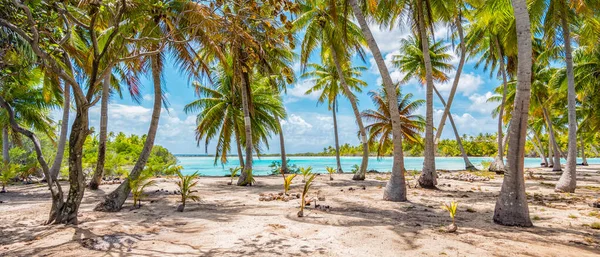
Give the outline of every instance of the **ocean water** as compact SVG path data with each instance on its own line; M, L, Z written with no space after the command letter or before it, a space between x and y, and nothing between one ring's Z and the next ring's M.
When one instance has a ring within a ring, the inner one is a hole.
M177 156L179 165L183 166L182 174L190 174L197 171L204 176L223 176L229 174L229 168L233 168L239 166L238 158L234 156L230 157L228 164L222 165L219 162L214 166L214 157L197 157ZM336 167L336 157L328 157L290 156L288 165L295 164L299 167L304 167L313 166L313 173L326 173L326 167ZM280 162L281 158L277 156L273 157L263 157L259 158L255 157L253 161L253 173L256 175L269 175L271 172L270 164L274 161ZM436 157L436 169L457 170L464 169L464 163L462 157ZM391 170L392 164L392 157L385 157L383 158L369 157L368 170L376 170L382 172L387 172ZM422 170L424 157L405 157L405 168L408 170ZM344 172L351 172L353 165L360 165L362 157L341 157L341 164ZM480 169L482 161L493 161L493 158L487 157L469 157L470 161ZM525 158L525 167L539 167L540 163L540 158ZM600 158L587 158L589 164L600 164ZM577 163L582 163L579 158ZM563 158L562 163L566 161Z

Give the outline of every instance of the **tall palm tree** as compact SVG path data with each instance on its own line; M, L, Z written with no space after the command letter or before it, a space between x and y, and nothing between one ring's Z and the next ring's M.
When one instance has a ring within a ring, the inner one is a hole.
M367 5L365 1L361 1L362 7L359 4L357 0L349 0L353 13L359 24L368 46L372 54L381 76L384 87L388 96L388 106L391 116L393 140L393 162L391 175L390 179L387 183L384 192L383 200L396 201L406 201L406 183L404 173L404 156L402 144L401 123L400 116L395 111L395 106L397 98L394 85L380 50L373 36L365 18L365 14L372 14L378 10L375 8L365 8L368 7L373 7L373 5ZM380 1L378 6L387 7L384 1ZM384 8L382 13L392 13ZM391 6L395 6L393 3Z
M378 91L370 91L369 95L376 109L374 110L370 109L366 110L361 113L362 117L367 121L372 122L365 127L369 133L369 145L377 145L377 156L382 157L392 146L392 133L393 129L388 106L387 95L383 88ZM418 134L424 131L425 123L425 119L419 115L413 113L424 104L425 100L418 100L412 101L413 94L402 95L399 88L396 90L399 99L397 109L400 114L401 120L401 129L404 141L416 144L421 144Z
M506 170L501 189L495 208L493 219L495 223L510 226L523 226L528 227L532 225L529 215L527 199L525 192L524 171L525 140L527 128L531 81L532 65L532 35L526 0L513 0L512 3L516 27L518 54L517 87L517 94L515 98L514 112L513 112L508 131L509 135L509 141Z
M203 86L196 82L194 85L199 99L187 104L183 110L187 113L199 112L197 119L196 138L199 144L204 140L204 146L208 147L209 142L216 137L217 141L215 152L215 166L219 160L223 164L227 163L227 155L231 150L231 141L234 136L236 144L240 144L238 148L238 156L243 166L243 158L240 146L244 146L245 136L239 134L244 125L239 94L231 83L233 79L232 74L219 66L212 73L213 87ZM254 108L254 115L252 116L253 146L256 152L260 153L260 144L268 146L268 140L272 132L280 133L278 123L279 119L285 118L285 111L280 96L273 94L269 85L269 78L265 77L254 81L252 85L252 104Z
M349 61L354 52L363 58L364 52L362 48L365 44L365 39L360 29L342 12L337 10L342 10L341 4L336 1L331 2L322 0L311 0L300 4L300 14L294 22L294 28L297 30L305 29L305 33L301 45L301 64L304 70L309 57L318 46L321 50L321 58L324 63L329 55L335 67L341 86L350 102L358 125L363 151L362 161L359 171L355 173L353 180L365 180L369 154L366 131L363 124L358 107L357 101L353 96L343 73L344 70L343 65Z
M152 109L152 116L143 148L127 179L118 187L105 197L103 201L96 206L94 210L112 212L120 210L131 192L129 180L134 180L138 178L146 165L154 144L163 103L164 94L162 83L162 76L164 72L165 54L164 49L176 56L176 61L182 71L192 77L196 77L209 72L208 67L202 60L196 58L198 54L190 40L195 40L198 44L207 43L204 27L197 28L199 24L206 26L215 26L215 19L209 12L207 7L191 2L168 1L160 5L161 9L155 9L156 6L149 2L147 12L140 14L140 20L149 20L153 22L145 22L139 27L131 30L153 40L142 41L142 45L134 45L141 50L152 54L142 56L133 59L139 61L141 67L148 67L152 80L154 92L154 101Z
M304 73L301 77L304 78L311 78L314 82L314 86L305 92L307 94L321 92L318 99L317 104L321 104L327 102L328 109L332 111L333 118L335 145L337 169L338 174L343 172L341 165L336 114L338 110L338 95L344 95L347 99L355 98L354 92L362 92L362 87L366 87L367 83L358 78L362 71L366 70L366 67L351 67L349 62L343 65L343 72L347 84L352 94L351 96L346 96L347 91L342 89L336 68L330 60L325 59L325 63L323 65L317 64L310 64L306 65L312 70Z
M566 66L567 82L568 133L568 151L565 169L556 185L555 190L562 192L574 192L576 188L576 168L577 146L577 127L576 104L575 77L574 77L570 25L576 22L577 16L583 16L584 18L600 8L600 2L596 1L566 0L556 0L546 1L538 0L540 5L546 4L547 8L545 14L539 17L543 18L544 36L548 46L552 46L559 40L556 32L559 28L562 33L561 40L564 44L564 53Z

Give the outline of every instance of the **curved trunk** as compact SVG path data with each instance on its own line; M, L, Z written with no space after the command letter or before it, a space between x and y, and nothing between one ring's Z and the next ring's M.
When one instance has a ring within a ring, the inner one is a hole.
M576 188L577 137L576 98L575 85L573 67L573 62L569 26L568 20L567 6L564 6L561 10L561 19L564 43L568 85L568 146L565 169L557 183L555 189L557 191L574 193ZM562 4L566 4L563 0Z
M459 15L456 20L456 26L460 41L459 45L461 53L458 65L452 87L449 94L447 104L445 104L444 113L443 113L437 129L434 144L435 142L435 148L437 151L437 146L441 137L447 116L451 116L450 111L453 101L458 85L459 81L464 65L466 57L466 48L464 44L464 35L462 27L461 19L462 15L459 9ZM468 167L476 168L469 162L468 157L465 160L465 166L469 169ZM467 156L462 149L463 156ZM463 148L462 147L461 143L459 143L459 147ZM456 130L455 126L452 127Z
M248 74L243 72L240 67L235 68L237 75L241 83L240 88L242 95L242 104L244 115L245 137L246 141L245 150L246 151L245 156L246 159L244 168L238 180L237 185L240 186L253 185L252 172L252 163L253 145L251 125L250 108L250 102L249 90L250 84L247 76Z
M465 164L465 169L468 170L473 171L478 170L470 161L463 146L462 141L456 127L452 116L450 112L448 116L449 119L455 135L456 140ZM443 98L435 86L434 85L434 90L436 94L440 100L444 107L445 106L446 106L445 100Z
M425 64L426 76L426 126L425 137L424 160L423 168L420 176L418 180L420 186L424 188L435 188L437 184L437 177L435 165L435 156L433 128L433 87L432 66L429 53L429 43L424 18L423 0L417 0L418 29L420 36L422 48L423 58Z
M10 125L13 130L26 136L32 141L36 155L37 160L41 167L45 177L47 178L46 182L51 193L52 201L52 205L50 210L49 217L47 223L53 223L58 217L63 208L64 202L64 197L63 192L60 185L57 180L54 180L50 173L47 163L42 153L41 143L40 142L36 135L32 132L19 126L16 121L14 113L11 106L0 96L0 106L6 110L8 114L9 118Z
M92 178L89 185L92 190L98 190L104 171L106 153L107 135L108 106L108 102L110 87L110 82L111 74L107 73L103 80L102 92L101 101L101 112L100 125L99 140L97 162L95 170Z
M549 139L550 147L552 147L553 157L553 171L561 171L560 158L560 151L555 140L555 136L551 119L546 109L547 108L542 108L544 117L545 117L549 133Z
M104 201L97 205L94 210L108 212L116 212L120 210L128 197L131 191L129 180L138 178L142 172L151 153L154 143L159 122L162 104L161 71L161 66L159 56L152 56L151 59L152 65L152 76L154 91L154 101L151 121L145 143L139 157L129 175L121 184L121 185L105 197Z
M542 162L541 163L541 167L548 167L548 164L547 159L544 152L543 146L541 141L535 132L534 130L533 136L534 134L534 139L533 143L534 145L537 149L538 153L540 156Z
M341 85L347 97L351 104L359 129L361 141L363 149L363 153L361 165L359 170L354 175L352 179L355 180L365 180L366 172L368 164L369 150L367 138L366 133L355 98L349 88L345 79L341 65L340 60L336 52L332 46L331 52L338 76Z
M284 139L283 131L281 127L281 125L279 119L277 119L277 125L279 129L280 148L281 150L281 158L282 162L281 167L281 173L284 174L288 173L287 163L287 159L286 155Z
M500 69L503 81L503 93L499 112L498 119L497 134L497 138L498 150L497 155L494 160L489 167L489 171L495 172L499 174L503 174L506 170L503 159L504 149L502 140L503 138L503 122L502 122L504 111L507 92L507 79L505 66L504 61L503 50L502 52L498 39L497 34L494 39L497 51L499 57Z
M240 164L239 166L243 168L244 166L244 159L241 147L241 141L237 127L236 125L234 131L236 142L236 146L238 154L239 164Z
M387 95L388 105L392 123L393 147L393 165L390 179L387 183L384 192L383 199L391 201L406 201L406 187L402 141L401 124L400 115L397 108L398 104L396 90L388 71L381 53L356 0L350 0L353 11L375 60L379 71L381 75L385 90Z
M337 114L336 116L337 108L337 97L333 102L332 111L333 117L334 133L335 143L336 159L337 169L337 173L343 173L343 171L341 165L340 155L339 144L338 132L337 123Z
M10 163L10 157L9 152L10 148L9 143L8 127L6 126L2 128L2 139L3 155L3 159L4 163Z
M511 120L508 128L509 144L506 162L506 170L499 196L495 206L493 219L495 223L510 226L518 226L529 227L533 225L530 220L527 199L525 192L524 169L524 161L525 147L531 89L532 61L532 45L529 16L527 9L527 4L525 0L513 0L512 4L516 21L516 26L518 49L518 61L517 88Z
M66 144L66 140L68 129L69 120L70 102L71 101L70 94L70 90L71 86L65 81L64 86L63 94L64 92L63 113L59 139L57 147L57 152L52 165L49 172L53 180L56 180L60 171L64 154Z

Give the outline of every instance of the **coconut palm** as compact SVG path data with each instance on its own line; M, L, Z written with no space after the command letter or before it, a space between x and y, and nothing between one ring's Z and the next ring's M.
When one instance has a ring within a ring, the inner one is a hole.
M208 147L209 142L216 137L217 143L215 150L215 166L219 160L223 164L227 163L227 155L231 150L232 136L236 141L241 166L243 163L241 147L245 147L245 135L240 133L244 125L244 119L240 101L239 91L231 91L234 87L231 83L233 79L233 75L219 66L212 73L213 87L204 86L195 81L194 85L199 99L187 104L183 110L187 113L199 113L197 117L196 139L199 145L204 140L204 146ZM272 132L279 133L278 120L285 118L285 111L280 96L273 94L269 86L269 77L255 80L252 85L252 104L254 111L252 118L253 147L257 153L261 153L260 146L262 144L268 147L268 140Z
M379 1L377 6L383 9L371 8L375 5L365 3L365 1L361 1L361 7L357 0L349 0L354 15L359 24L368 46L372 54L381 76L384 87L388 96L388 106L391 116L393 140L393 162L390 180L387 182L383 198L390 201L406 201L406 183L404 173L404 156L402 144L401 123L399 114L395 113L395 108L397 96L395 94L395 86L392 80L384 59L367 23L365 15L370 15L380 10L384 10L379 13L395 15L386 7L396 7L396 4L387 5L393 1Z
M351 90L345 78L343 65L350 61L351 56L355 53L364 58L364 51L361 47L365 45L365 40L359 27L354 24L349 17L337 9L342 10L341 3L336 1L313 0L300 3L300 14L294 22L294 26L295 30L306 30L302 41L300 62L304 70L310 56L318 46L321 50L321 59L324 63L330 57L333 64L336 68L340 84L351 104L357 123L363 148L363 153L361 165L359 171L355 173L353 180L364 180L366 173L368 162L368 148L366 131L363 124L355 97L352 96Z
M584 18L600 8L600 2L596 1L584 1L554 0L548 1L536 0L541 5L545 4L547 8L544 14L539 16L543 21L544 35L547 46L552 46L560 42L564 43L564 54L566 66L567 82L568 135L568 147L567 160L564 171L556 185L555 190L563 192L574 192L576 187L576 168L577 146L577 130L576 101L575 80L574 76L570 26L575 23L579 16ZM559 27L562 34L561 36L556 35Z
M392 123L390 117L386 92L382 88L378 91L370 91L369 95L376 109L369 109L362 112L361 115L366 121L371 122L366 128L369 134L369 145L377 144L377 156L382 157L392 146ZM415 144L421 144L418 134L424 131L425 123L425 119L419 115L413 113L424 104L425 100L418 100L412 101L413 94L401 95L399 87L396 91L399 98L397 108L401 118L401 129L403 137L403 141Z
M341 95L346 96L346 98L355 98L354 93L349 97L345 95L346 91L342 89L338 77L338 73L335 66L330 61L332 60L326 61L323 65L317 64L309 64L307 65L310 70L302 75L302 78L311 78L314 82L314 86L306 91L306 94L321 92L317 101L317 104L322 104L326 102L328 109L332 111L333 118L335 145L337 169L338 174L343 172L341 165L338 135L337 120L336 114L338 110L338 96ZM358 78L362 71L366 70L366 67L351 67L349 62L342 66L346 82L351 92L358 92L362 92L362 87L364 87L368 84Z
M496 204L493 218L494 222L502 225L513 226L532 226L530 218L524 182L524 162L525 140L527 128L529 103L530 98L532 55L532 35L526 0L513 0L512 3L516 24L518 55L517 83L517 94L515 98L514 112L513 112L508 132L509 136L506 171L500 193Z

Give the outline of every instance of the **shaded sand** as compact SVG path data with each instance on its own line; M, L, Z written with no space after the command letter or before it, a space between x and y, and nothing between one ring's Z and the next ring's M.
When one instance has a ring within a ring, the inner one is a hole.
M304 218L297 218L299 200L266 202L258 200L261 193L276 193L282 191L282 177L256 177L257 185L250 187L228 186L229 178L203 177L198 188L202 201L190 203L184 213L175 212L179 198L171 193L177 188L172 178L157 178L158 184L147 189L148 197L140 209L130 210L131 200L127 202L123 211L116 213L103 213L91 211L96 203L118 185L103 185L100 191L86 191L79 215L80 226L43 226L50 207L50 196L44 184L9 186L9 192L0 195L0 256L119 256L123 255L144 256L430 256L598 256L600 252L600 231L588 227L594 222L600 222L600 209L590 207L589 203L600 197L600 166L579 167L578 189L576 194L555 194L552 189L559 175L547 169L533 169L526 174L531 216L536 227L530 228L504 227L492 223L493 208L503 179L499 175L486 182L468 182L439 178L440 190L408 189L409 202L397 203L382 201L382 194L388 174L369 174L366 181L351 181L351 174L334 175L335 180L329 181L327 174L318 176L312 188L313 196L318 192L327 199L318 203L330 206L332 211L326 212L307 207ZM458 232L454 234L443 233L444 226L450 224L450 217L438 206L453 199L459 202L457 218ZM291 192L299 192L302 188L300 175L294 181ZM160 188L167 190L172 194L154 192ZM410 185L415 185L415 180L410 176ZM440 171L440 177L449 175Z

